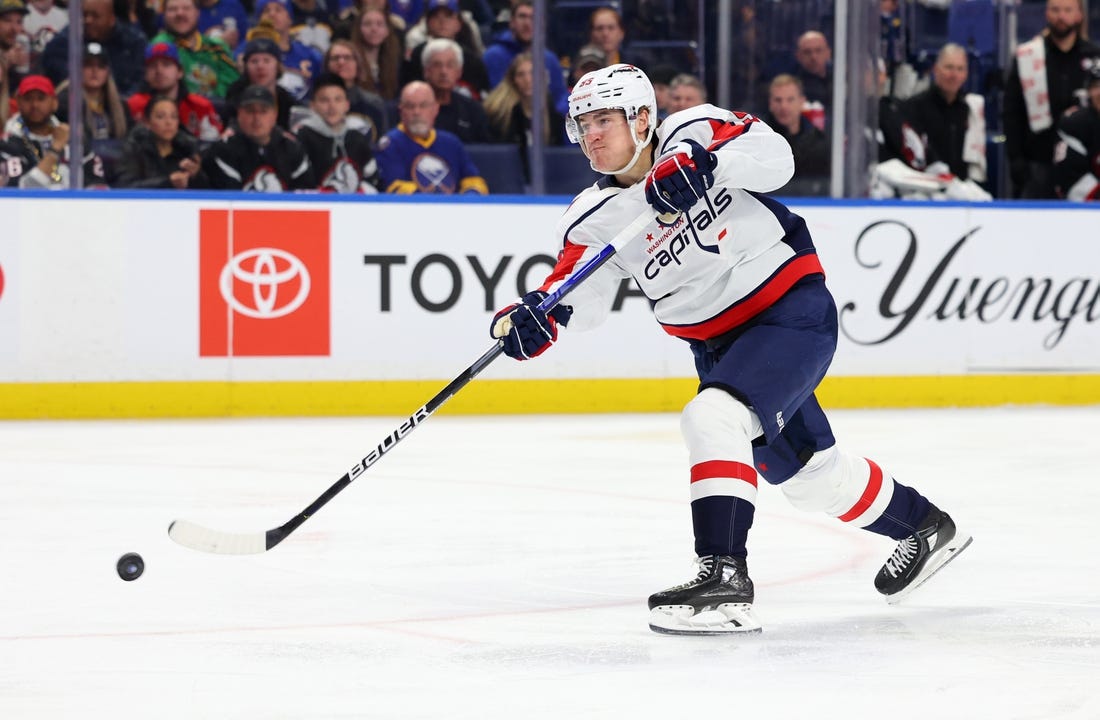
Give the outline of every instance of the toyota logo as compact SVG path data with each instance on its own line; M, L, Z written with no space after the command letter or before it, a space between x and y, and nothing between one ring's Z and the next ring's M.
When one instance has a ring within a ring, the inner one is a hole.
M304 263L296 256L283 250L274 248L256 248L236 254L220 272L219 286L222 297L233 310L245 316L261 319L272 319L287 315L300 308L308 297L310 289L310 275ZM279 287L300 278L300 285L295 296L288 301L284 297L280 304ZM251 296L240 300L234 292L234 280L251 286Z
M3 294L4 286L4 278L3 269L0 265L0 296L4 295Z

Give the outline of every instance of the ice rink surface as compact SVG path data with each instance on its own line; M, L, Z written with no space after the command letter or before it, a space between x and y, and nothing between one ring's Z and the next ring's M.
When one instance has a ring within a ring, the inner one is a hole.
M845 411L830 414L841 444L922 490L975 535L973 546L900 607L886 606L871 581L895 543L789 507L778 489L762 485L749 556L764 633L753 637L667 637L647 630L647 594L693 576L686 464L676 415L432 418L276 549L260 556L215 557L176 546L165 534L170 520L183 518L225 530L253 531L280 525L307 505L401 421L394 418L115 422L0 422L0 718L448 718L675 718L1100 719L1100 547L1097 543L1099 408L1000 408L977 410ZM143 553L147 571L134 583L120 581L113 565L127 550Z

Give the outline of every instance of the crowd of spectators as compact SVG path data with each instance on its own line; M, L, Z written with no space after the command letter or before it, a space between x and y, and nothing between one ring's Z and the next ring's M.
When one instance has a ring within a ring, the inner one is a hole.
M533 129L541 127L541 146L564 145L568 90L586 72L618 62L639 63L653 79L659 118L709 101L707 86L681 63L662 62L627 42L653 8L640 3L626 20L615 7L595 7L558 48L551 37L542 59L548 84L541 102L535 103L533 0L83 0L82 115L83 181L86 187L194 188L357 193L486 193L490 189L467 149L488 144L513 145L528 184ZM1084 38L1082 0L1046 0L1046 29L1019 46L1004 78L1002 123L1013 197L1095 199L1099 196L1100 48ZM881 0L883 58L878 77L878 161L871 190L875 197L991 197L983 96L967 91L969 49L952 43L942 46L924 76L901 92L897 78L906 61L898 0ZM69 187L69 15L58 0L0 0L0 187ZM825 194L831 166L832 50L825 32L810 27L791 39L789 63L770 67L760 50L754 3L738 3L734 41L744 46L734 82L748 82L734 109L755 113L788 139L795 153L796 173L790 192ZM536 103L542 108L541 122L533 122Z

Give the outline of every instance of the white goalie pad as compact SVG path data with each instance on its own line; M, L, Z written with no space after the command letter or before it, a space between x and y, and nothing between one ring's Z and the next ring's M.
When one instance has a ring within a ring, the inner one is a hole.
M761 624L755 615L751 604L743 603L725 603L714 608L698 612L690 605L673 605L657 606L650 611L649 627L656 633L682 635L719 635L739 633L743 634L758 633L762 631Z

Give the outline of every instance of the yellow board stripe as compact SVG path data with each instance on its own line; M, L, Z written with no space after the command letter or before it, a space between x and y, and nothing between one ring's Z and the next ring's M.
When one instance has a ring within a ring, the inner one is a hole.
M17 383L0 384L0 419L47 419L280 416L409 415L441 390L448 381L201 382ZM817 394L825 408L971 407L1013 404L1081 405L1100 404L1100 375L1039 375L913 376L901 377L827 377ZM623 412L678 412L695 392L695 379L575 379L571 380L474 380L441 410L453 414L594 413Z

